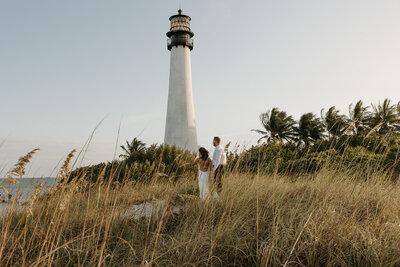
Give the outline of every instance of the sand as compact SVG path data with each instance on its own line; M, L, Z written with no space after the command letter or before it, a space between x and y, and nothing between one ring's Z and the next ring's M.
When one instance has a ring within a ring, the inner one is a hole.
M21 205L19 204L13 204L15 205L8 203L0 203L0 217L6 216L11 210L15 210L20 211L23 209Z

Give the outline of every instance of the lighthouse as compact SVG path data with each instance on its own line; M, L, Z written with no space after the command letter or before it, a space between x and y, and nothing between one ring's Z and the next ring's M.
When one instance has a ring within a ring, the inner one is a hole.
M169 89L165 136L165 143L171 145L175 145L176 147L192 151L196 151L198 147L197 140L197 134L193 98L192 87L191 58L190 53L193 48L193 42L192 38L195 34L191 31L190 24L191 19L189 16L182 14L182 10L178 10L178 14L170 17L170 30L167 34L168 38L168 42L167 46L170 53L170 66Z

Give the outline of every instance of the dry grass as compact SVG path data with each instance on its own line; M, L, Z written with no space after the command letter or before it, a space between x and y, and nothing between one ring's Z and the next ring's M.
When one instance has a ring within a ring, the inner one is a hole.
M17 162L10 171L6 173L6 179L1 181L0 180L0 184L5 183L12 185L13 184L17 184L18 182L15 178L15 177L22 178L25 173L25 168L26 166L30 161L33 156L40 149L36 148L28 153L24 156L19 158ZM8 190L3 186L0 186L0 191L1 189L4 193L9 194Z
M366 182L358 176L325 170L313 175L304 175L293 181L287 177L276 175L258 177L244 174L230 174L225 177L223 194L219 198L203 202L198 197L196 181L191 177L172 183L141 184L127 183L116 185L105 183L90 185L83 182L76 182L60 187L50 195L40 199L35 199L31 208L32 212L12 213L1 219L0 234L0 266L132 266L136 265L157 266L203 266L207 265L220 266L240 265L253 266L318 266L323 265L334 266L400 266L400 186L377 174ZM167 205L155 217L136 220L120 216L130 205L149 200L166 200ZM184 206L184 210L179 215L168 212L175 206Z

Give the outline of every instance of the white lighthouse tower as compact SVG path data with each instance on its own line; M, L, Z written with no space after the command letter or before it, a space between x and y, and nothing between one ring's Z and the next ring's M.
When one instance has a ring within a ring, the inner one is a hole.
M194 109L192 89L191 59L190 52L193 48L193 42L192 38L194 35L190 28L191 17L182 14L182 10L178 10L178 14L170 17L170 30L167 34L168 38L168 50L171 51L170 66L169 92L166 124L165 137L165 144L174 145L180 148L192 151L196 151L198 147L197 140L197 134Z

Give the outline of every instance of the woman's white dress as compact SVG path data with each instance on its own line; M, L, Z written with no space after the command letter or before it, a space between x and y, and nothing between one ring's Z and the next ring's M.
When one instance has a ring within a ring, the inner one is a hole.
M198 182L200 194L200 198L203 200L207 199L207 198L209 195L209 173L208 171L206 172L201 171L199 167L199 169Z

